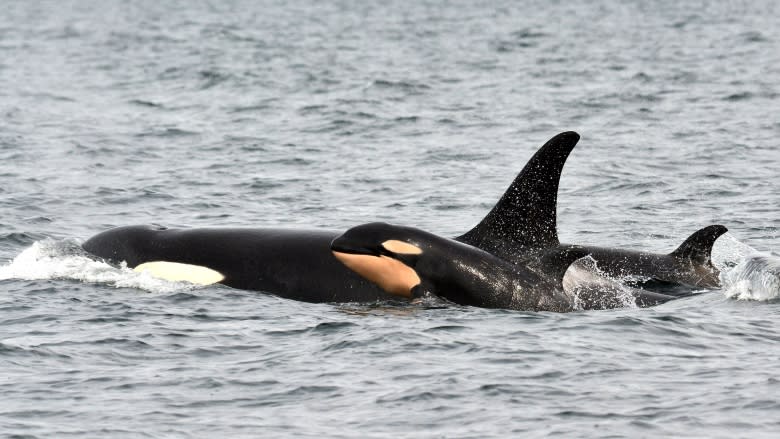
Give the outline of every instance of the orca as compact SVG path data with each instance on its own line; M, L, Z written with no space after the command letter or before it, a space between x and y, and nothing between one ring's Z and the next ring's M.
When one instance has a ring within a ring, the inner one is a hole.
M455 239L487 251L503 259L522 264L538 260L540 254L554 252L566 252L573 244L560 244L557 231L557 196L560 177L566 160L579 140L579 135L573 131L560 134L542 146L521 171L494 207L477 226ZM721 225L711 225L695 232L675 250L667 254L585 245L574 245L586 248L599 271L615 279L632 278L646 279L698 288L714 288L720 286L719 273L711 261L711 250L714 242L729 229Z
M332 247L343 233L323 230L196 228L192 229L172 229L156 226L127 226L111 229L94 236L81 245L87 252L115 265L126 264L129 268L171 281L185 281L201 285L222 284L234 288L267 292L284 298L308 302L386 302L415 299L423 293L410 291L420 280L400 263L387 257L371 258L382 278L371 277L351 269L344 262L345 257L334 257ZM556 282L541 283L533 289L538 299L547 301L531 306L528 301L507 301L509 297L479 297L480 294L492 294L473 279L453 289L446 289L447 281L439 281L430 292L459 304L481 306L564 311L570 309L562 304L574 300L578 309L600 309L626 306L625 293L639 306L651 306L671 300L671 296L601 283L587 290L580 285L565 297L558 294L559 280L572 260L569 255L586 255L575 246L544 255L533 264L534 270L514 262L508 262L482 250L457 241L439 237L417 229L396 227L392 231L405 231L406 235L422 237L417 242L428 242L426 260L445 255L447 250L459 252L481 267L481 272L471 274L481 278L483 283L508 282L518 273L526 278L526 283L543 278L528 273L540 272ZM399 240L385 240L383 248L396 254L412 254L418 250ZM432 245L442 242L435 253ZM496 273L502 274L497 278L489 278Z
M87 252L117 266L124 262L130 268L172 281L185 281L205 285L217 283L240 289L263 291L280 297L309 302L370 302L399 300L401 296L388 293L346 267L335 258L330 250L331 241L343 232L322 230L297 230L254 228L218 228L170 229L163 227L137 225L114 228L95 235L81 245ZM574 138L565 133L549 140L546 144L571 143Z
M330 243L340 232L317 230L204 228L184 229L173 229L151 226L126 226L107 230L81 244L87 252L115 265L124 263L137 271L146 271L153 276L173 281L184 281L204 285L219 283L234 288L267 292L285 298L309 302L370 302L400 300L397 296L387 293L357 274L345 268L330 252Z
M88 253L114 264L126 263L128 267L170 280L206 284L219 283L236 288L263 291L286 298L311 302L369 302L395 300L399 295L389 293L346 267L335 258L330 250L330 243L342 232L319 230L252 229L171 229L148 226L126 226L105 231L87 240L82 246ZM566 158L580 138L575 132L566 132L553 137L535 154L498 203L479 225L455 240L492 254L497 258L516 265L543 265L545 260L567 254L574 246L560 244L557 239L555 216L558 182ZM638 267L651 267L643 273L655 276L664 270L653 270L652 261L663 260L663 256L628 251L617 258L618 250L587 248L607 267L608 261L616 261L613 265L624 274L640 271ZM707 243L694 240L696 245L680 246L672 261L673 268L686 268L676 259L692 262L710 258ZM661 303L669 297L635 290L633 294L641 306ZM591 303L604 302L600 296L603 284L597 281L589 294ZM633 258L634 264L619 262L625 257ZM669 281L684 280L680 274ZM692 265L709 269L707 264Z
M353 227L334 239L330 247L335 257L352 270L374 283L389 293L409 298L432 294L462 305L529 311L544 311L567 312L577 309L574 298L563 290L562 279L571 262L588 255L587 250L571 246L547 258L534 269L506 261L478 248L414 228L376 222Z

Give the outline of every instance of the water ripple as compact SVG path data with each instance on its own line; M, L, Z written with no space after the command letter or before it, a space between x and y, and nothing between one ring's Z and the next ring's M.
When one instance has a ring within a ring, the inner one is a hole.
M777 112L778 34L776 2L712 2L694 11L682 2L534 2L522 5L500 0L488 6L437 2L224 2L197 3L89 1L65 5L14 1L5 5L0 34L0 205L4 206L0 237L0 391L4 397L0 435L15 437L596 437L774 437L776 432L779 316L777 186ZM629 308L562 314L464 308L428 297L422 303L304 304L253 292L166 282L86 258L78 243L105 228L135 223L187 227L323 227L337 230L376 219L419 227L453 237L478 223L538 146L557 132L573 129L583 136L564 168L557 207L562 241L669 252L698 227L721 222L732 231L717 241L712 260L722 272L723 287L648 309Z

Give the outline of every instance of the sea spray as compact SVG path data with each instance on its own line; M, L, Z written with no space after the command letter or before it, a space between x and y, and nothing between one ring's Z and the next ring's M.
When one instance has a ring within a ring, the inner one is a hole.
M135 288L155 293L168 293L192 290L197 286L183 282L171 282L153 277L146 273L138 273L128 268L124 263L120 266L114 266L88 255L76 240L60 240L46 239L34 243L24 250L9 263L0 267L0 280L17 279L31 280L46 279L67 279L90 283L106 284L120 288Z

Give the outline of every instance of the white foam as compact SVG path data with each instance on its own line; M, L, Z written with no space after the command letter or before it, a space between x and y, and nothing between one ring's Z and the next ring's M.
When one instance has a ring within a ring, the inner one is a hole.
M57 241L48 239L34 243L28 248L24 250L7 265L0 266L0 280L15 279L31 280L48 279L68 279L91 283L105 284L119 288L135 288L156 293L167 293L191 290L197 286L183 282L173 282L153 277L146 272L138 273L124 266L117 267L94 259L88 256L77 242L70 240Z
M713 264L721 271L730 269L736 266L748 256L757 252L755 249L741 242L729 233L726 233L716 240L712 248L711 259Z
M632 290L620 279L613 279L599 269L595 260L590 255L576 261L570 265L563 278L563 289L574 298L576 308L581 309L587 308L585 302L592 302L595 296L600 297L599 303L591 303L589 307L616 308L637 308L636 300ZM594 291L599 292L594 295Z
M724 293L727 297L744 300L751 300L766 301L780 298L780 258L764 254L757 253L748 256L735 266L721 272L721 280Z
M727 233L717 240L713 248L712 259L713 263L720 271L720 278L723 292L726 297L742 300L768 301L780 298L780 258L769 254L761 253L741 242Z

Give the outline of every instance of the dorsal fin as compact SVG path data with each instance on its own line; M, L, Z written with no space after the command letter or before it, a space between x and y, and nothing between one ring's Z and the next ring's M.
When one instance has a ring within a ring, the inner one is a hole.
M558 134L543 145L529 161L494 207L480 223L468 232L455 239L485 250L495 250L499 243L512 244L516 246L544 248L554 246L559 243L557 232L556 217L557 194L560 176L566 159L581 137L572 131Z
M676 249L670 255L676 257L689 259L695 263L704 264L710 263L711 251L715 241L728 230L725 226L719 225L710 225L695 232L688 238Z

